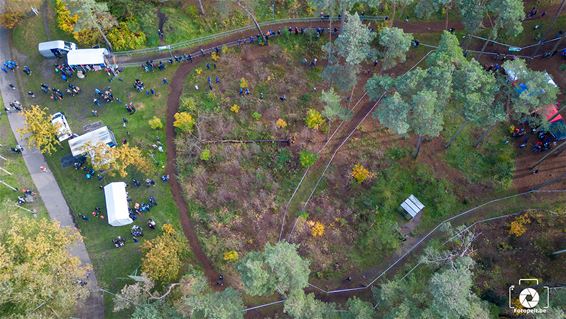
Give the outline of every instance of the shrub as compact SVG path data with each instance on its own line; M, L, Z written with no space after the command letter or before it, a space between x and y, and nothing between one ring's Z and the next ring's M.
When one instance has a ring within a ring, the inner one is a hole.
M526 225L531 223L530 215L527 213L524 214L519 216L515 218L513 222L511 222L510 227L509 233L515 236L515 237L519 237L523 235L526 231L527 229Z
M367 169L362 165L358 163L359 164L355 164L352 170L351 175L360 185L362 183L369 178L371 178L375 175Z
M241 78L240 81L240 88L244 89L247 88L248 88L248 83L246 79L245 78Z
M262 117L261 113L257 112L254 111L251 115L254 120L259 121Z
M240 106L236 105L238 104L233 104L230 109L233 113L238 113L240 110Z
M283 128L287 127L287 122L284 120L280 118L276 121L276 126L279 128Z
M319 237L323 236L325 231L325 227L322 223L318 222L308 221L307 224L311 229L311 235L314 237Z
M191 112L195 112L197 108L197 105L195 99L192 97L187 97L189 98L184 97L182 98L181 99L181 110L184 111Z
M201 75L203 71L202 68L196 68L195 71L196 75Z
M200 159L203 161L209 161L211 156L211 151L209 149L205 149L201 151L200 155Z
M174 115L175 120L173 125L177 128L184 132L191 132L193 128L195 123L194 119L191 114L190 114L186 112L179 112Z
M136 49L145 45L146 39L145 33L141 32L134 32L129 28L128 24L124 22L120 22L118 26L114 27L108 32L107 37L110 42L115 50L123 50Z
M283 149L280 149L277 155L276 162L276 169L278 170L282 170L286 168L291 160L292 156L290 151L286 148L281 148Z
M18 23L24 19L25 15L21 13L15 12L5 12L7 13L0 14L0 26L2 26L8 29L12 29L16 27Z
M307 116L306 117L305 122L308 128L315 129L319 129L323 125L325 121L320 112L314 109L310 108L307 112Z
M152 129L156 130L164 128L163 127L163 125L161 119L155 116L147 122Z
M79 32L73 32L73 36L78 43L87 46L91 46L99 42L100 40L100 35L97 30L92 29L90 30L86 29L88 30L83 30Z
M225 252L223 257L224 261L230 262L234 262L238 261L239 257L239 256L238 252L234 250L230 250L230 251Z
M220 57L216 52L212 52L211 55L211 60L215 62L217 62L220 58Z
M306 168L311 166L317 161L318 157L319 156L315 153L311 152L307 150L304 150L299 153L299 159L301 166Z

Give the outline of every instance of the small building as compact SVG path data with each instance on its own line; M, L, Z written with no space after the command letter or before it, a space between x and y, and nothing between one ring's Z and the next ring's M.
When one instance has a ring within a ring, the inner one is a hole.
M409 217L409 219L412 219L423 210L425 206L413 195L412 194L399 206L407 213L407 217Z
M115 137L112 131L109 130L107 126L104 126L92 131L86 133L80 136L73 138L69 140L69 145L72 155L76 157L77 156L85 155L87 152L85 148L86 145L91 145L95 146L101 143L105 144L111 147L115 147L117 145Z
M42 42L38 44L38 49L40 54L46 58L50 58L61 57L71 51L77 49L77 45L72 42L58 40L55 41Z
M107 64L106 58L109 54L108 50L104 48L99 48L95 49L79 49L70 51L67 55L67 64L71 66L84 65L92 65L101 67L105 67L108 63Z
M122 226L127 225L132 223L134 221L129 217L128 200L127 202L126 182L114 182L109 184L104 187L104 191L106 204L107 218L109 224L113 226Z

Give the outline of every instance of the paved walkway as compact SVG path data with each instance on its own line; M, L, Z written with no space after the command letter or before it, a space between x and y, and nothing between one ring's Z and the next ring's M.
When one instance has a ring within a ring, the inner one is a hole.
M8 116L11 128L19 144L24 146L23 158L38 192L42 199L51 218L58 221L63 226L75 228L71 212L53 175L49 170L41 173L40 166L47 166L45 159L39 151L27 147L25 140L21 139L20 135L17 131L24 126L24 121L23 116L19 113L10 113ZM81 318L94 318L92 319L104 318L104 307L103 300L94 272L91 272L87 278L88 286L91 291L91 296L78 307L78 316ZM8 74L2 73L0 76L0 91L5 105L16 100L21 100L19 91L10 89L8 85L11 83L16 84L15 74L11 72ZM11 58L11 44L9 31L0 27L0 64ZM80 258L82 263L92 265L85 246L82 241L73 245L70 249L71 254ZM5 0L0 0L0 13L4 11Z

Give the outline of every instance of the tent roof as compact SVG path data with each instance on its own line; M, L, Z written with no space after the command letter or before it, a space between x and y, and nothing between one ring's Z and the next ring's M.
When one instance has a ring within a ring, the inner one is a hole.
M566 139L566 123L563 118L561 120L553 122L551 124L549 128L549 131L556 140L560 141Z
M107 217L109 224L113 226L122 226L127 225L133 222L129 215L126 187L126 183L122 182L114 182L105 186L104 189L106 203Z
M552 104L548 105L547 105L543 108L542 112L546 119L549 120L555 115L558 113L558 109L556 105ZM555 123L554 122L564 119L563 118L560 114L558 115L552 119L551 123Z
M107 126L102 127L77 137L69 140L69 145L73 156L77 156L82 155L86 153L84 149L85 144L89 143L95 145L100 143L109 144L114 144L116 143L114 135L108 128Z
M413 218L425 207L415 196L411 194L400 206Z
M99 48L97 49L82 49L72 50L68 52L67 56L67 60L69 65L94 65L105 64L105 56L109 54L108 50L103 48Z
M58 40L54 41L42 42L38 44L38 50L40 51L49 50L57 48L60 49L64 49L65 47L65 42L61 40Z

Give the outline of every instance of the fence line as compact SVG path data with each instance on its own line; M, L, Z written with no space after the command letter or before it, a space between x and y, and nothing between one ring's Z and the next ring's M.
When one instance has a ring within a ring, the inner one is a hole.
M114 56L118 57L123 56L128 56L141 55L151 53L157 53L169 50L176 50L188 48L200 44L229 36L251 30L256 28L254 24L250 24L239 28L213 34L168 45L134 50L114 52ZM281 19L267 21L259 23L260 27L267 27L280 24L289 23L304 23L317 22L338 21L341 19L336 16L326 18L312 17ZM387 20L387 16L360 16L360 19L366 21L383 21Z

